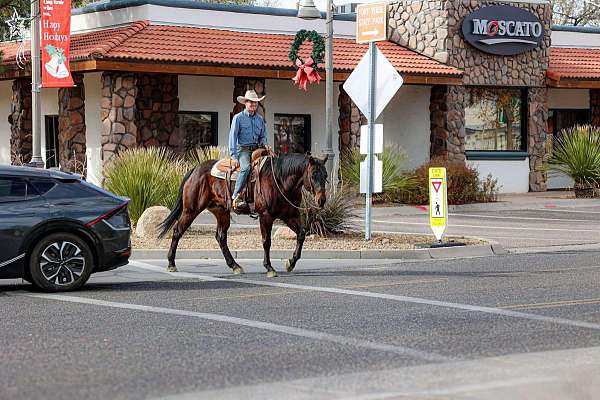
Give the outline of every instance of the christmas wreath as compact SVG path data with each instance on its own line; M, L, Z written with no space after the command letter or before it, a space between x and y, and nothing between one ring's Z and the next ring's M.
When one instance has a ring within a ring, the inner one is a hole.
M296 76L292 80L302 89L306 91L307 89L307 83L319 83L321 78L316 69L319 63L322 63L325 49L325 44L323 38L315 31L300 30L296 34L291 47L288 57L298 69ZM312 42L312 54L304 62L298 55L298 51L302 44L307 40Z

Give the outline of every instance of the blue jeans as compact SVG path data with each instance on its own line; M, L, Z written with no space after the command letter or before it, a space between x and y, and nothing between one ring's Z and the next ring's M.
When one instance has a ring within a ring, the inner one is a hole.
M238 160L240 164L240 169L238 177L236 183L234 192L232 196L234 199L238 195L242 188L251 170L251 156L252 152L248 151L240 151L238 154Z

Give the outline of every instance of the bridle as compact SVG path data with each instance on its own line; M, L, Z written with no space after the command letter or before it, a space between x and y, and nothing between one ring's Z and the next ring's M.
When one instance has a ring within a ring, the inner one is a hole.
M316 209L317 208L312 206L306 207L301 207L296 205L291 201L288 198L283 192L277 180L277 178L275 174L274 168L273 155L269 156L270 160L272 175L273 179L278 190L281 195L287 202L288 203L295 208L301 211L307 211L312 209ZM310 180L309 178L310 184L310 188L313 193L314 191L314 185L311 178Z

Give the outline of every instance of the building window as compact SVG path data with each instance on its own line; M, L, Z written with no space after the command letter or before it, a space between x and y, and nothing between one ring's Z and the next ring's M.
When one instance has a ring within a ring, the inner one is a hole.
M218 114L214 112L179 111L178 115L179 121L179 127L182 139L182 151L188 151L197 148L212 146L216 146L218 141Z
M58 115L45 115L45 146L46 164L46 168L59 167L59 143L58 139L59 127L59 122Z
M465 147L467 151L526 151L526 125L527 118L524 114L526 109L526 92L520 89L503 89L471 88L468 92L465 110Z
M286 114L274 114L274 151L282 154L293 153L305 153L310 150L310 115Z

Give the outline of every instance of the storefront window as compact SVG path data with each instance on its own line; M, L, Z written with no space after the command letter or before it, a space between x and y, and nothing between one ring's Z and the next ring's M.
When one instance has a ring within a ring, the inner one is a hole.
M217 112L203 112L183 111L178 113L179 119L179 124L182 140L182 150L187 151L197 148L205 147L213 145L217 145Z
M310 115L280 114L275 114L274 119L274 150L279 153L283 154L292 153L304 153L310 150Z
M465 110L465 125L466 135L465 144L466 150L477 151L525 151L525 125L523 115L524 100L523 93L520 89L501 89L471 88L468 95Z

